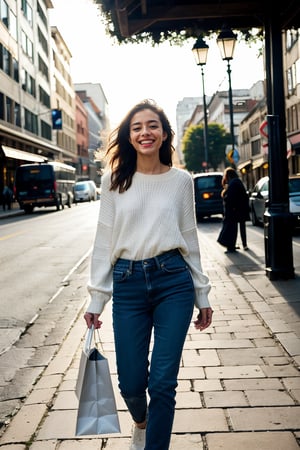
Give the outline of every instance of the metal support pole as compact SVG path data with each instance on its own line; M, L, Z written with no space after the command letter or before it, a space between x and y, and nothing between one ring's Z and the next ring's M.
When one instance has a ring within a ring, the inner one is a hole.
M203 65L201 65L202 84L203 94L203 101L204 121L204 133L203 131L204 139L205 161L205 171L207 171L208 165L208 126L207 111L206 98L205 91L204 74Z
M231 140L232 150L234 150L235 146L234 124L233 109L232 87L231 84L231 72L230 61L231 60L227 59L227 68L229 87L228 91L229 97L229 102L230 122L230 128Z
M270 280L275 280L281 278L285 279L294 278L292 235L292 217L289 210L288 170L286 140L286 128L285 109L282 46L282 33L278 18L275 14L269 14L265 27L266 35L266 70L268 119L269 179L269 203L264 215L265 256L266 264L266 274Z

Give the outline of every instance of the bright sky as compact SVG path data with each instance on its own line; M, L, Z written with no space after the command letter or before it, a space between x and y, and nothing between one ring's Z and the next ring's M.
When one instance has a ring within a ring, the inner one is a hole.
M202 84L200 67L196 65L192 51L195 40L190 41L182 47L171 46L167 43L154 47L149 44L113 44L112 40L105 33L98 9L92 0L52 0L55 9L50 10L51 24L57 26L72 54L71 73L74 83L92 82L101 84L109 105L110 119L112 126L116 125L136 102L146 98L151 98L164 108L176 132L176 104L185 97L202 97ZM231 66L232 89L250 88L255 82L264 78L263 63L262 57L258 57L258 46L250 48L245 44L237 43ZM204 69L205 73L205 90L207 96L211 96L217 91L228 89L227 63L222 60L216 42L205 40L209 47L207 63Z

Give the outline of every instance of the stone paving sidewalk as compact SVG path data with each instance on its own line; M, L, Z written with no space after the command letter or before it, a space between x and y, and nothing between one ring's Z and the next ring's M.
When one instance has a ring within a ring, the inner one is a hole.
M299 450L300 434L300 378L298 369L300 360L300 334L299 303L300 281L298 275L295 280L270 282L260 268L247 272L242 270L242 254L233 255L229 270L222 250L215 241L208 238L202 241L202 261L213 285L210 299L215 313L212 327L200 333L191 326L185 343L179 377L176 411L170 450ZM75 427L78 402L74 391L85 328L79 304L77 319L72 324L59 349L32 388L31 392L0 438L0 450L125 450L129 448L131 420L117 389L110 305L105 310L101 332L101 341L111 369L122 433L113 435L75 437ZM69 289L76 285L76 273Z

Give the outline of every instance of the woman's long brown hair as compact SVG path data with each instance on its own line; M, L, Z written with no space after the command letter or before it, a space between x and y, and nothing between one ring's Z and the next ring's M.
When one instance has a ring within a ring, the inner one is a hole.
M173 143L174 133L167 117L163 110L152 100L147 99L137 104L130 110L117 128L111 133L106 154L109 158L109 164L112 170L110 190L119 190L120 193L125 192L131 185L133 176L136 170L136 166L137 156L136 151L130 142L130 125L132 118L136 113L146 109L149 109L158 115L162 125L163 131L167 133L167 137L163 142L159 152L159 157L162 164L172 167L172 154L174 151Z

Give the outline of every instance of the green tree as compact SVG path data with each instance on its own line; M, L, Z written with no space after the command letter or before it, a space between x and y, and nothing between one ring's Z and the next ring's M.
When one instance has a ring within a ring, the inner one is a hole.
M204 130L203 125L192 125L185 132L182 143L185 163L187 170L194 172L199 172L204 171L207 169L202 165L205 160L204 137ZM219 166L227 164L225 153L226 144L230 144L230 134L226 132L224 126L216 123L208 123L208 149L207 153L208 157L208 170L218 170Z

